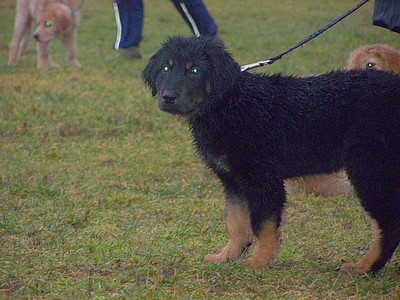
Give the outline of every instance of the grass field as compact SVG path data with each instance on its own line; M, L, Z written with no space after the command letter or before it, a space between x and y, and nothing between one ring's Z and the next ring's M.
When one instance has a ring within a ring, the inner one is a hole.
M143 60L126 61L116 57L117 53L112 47L116 32L111 0L86 1L79 31L79 59L84 68L78 69L65 65L64 51L58 39L51 46L54 60L62 66L48 71L36 71L36 46L31 42L25 59L15 67L7 67L8 47L12 34L16 1L2 0L0 6L0 298L19 299L108 299L217 299L400 299L399 248L391 261L377 276L337 275L334 271L344 261L355 261L369 248L372 238L369 222L356 199L303 194L289 195L283 243L277 258L269 269L251 270L233 262L222 264L204 264L201 259L208 253L219 251L227 241L222 216L224 201L220 183L196 158L187 125L172 116L158 111L156 103L141 81L140 76L147 60L158 48L162 40L173 34L190 34L189 30L169 1L157 0L145 1L146 13L144 39L142 45ZM219 24L220 34L239 63L245 64L275 56L350 8L356 1L302 0L260 1L206 1L207 5ZM373 1L353 15L318 38L272 65L256 72L293 74L318 73L343 67L349 52L363 44L386 43L400 49L400 35L371 25Z

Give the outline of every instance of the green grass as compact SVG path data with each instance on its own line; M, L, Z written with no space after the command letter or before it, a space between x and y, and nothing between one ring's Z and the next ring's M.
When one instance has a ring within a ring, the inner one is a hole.
M208 253L219 251L227 241L222 216L224 201L220 184L199 161L195 154L187 126L178 119L158 111L156 103L139 78L148 58L157 50L162 40L172 34L191 34L169 1L145 1L146 13L144 38L141 49L145 59L131 62L118 59L112 47L116 31L111 0L86 1L79 33L79 59L83 66L81 70L65 65L64 51L59 40L52 42L53 59L63 67L37 72L35 44L31 42L27 55L16 67L7 67L8 44L12 36L15 1L7 0L0 2L0 297L13 299L40 298L197 299L201 298L250 299L400 299L399 251L378 276L338 275L333 271L344 261L356 261L369 247L373 238L369 223L356 199L339 197L325 198L315 195L289 195L283 243L277 258L269 269L251 270L232 262L221 264L204 264L201 259ZM229 49L242 65L275 56L350 8L356 1L313 1L309 0L247 1L231 0L228 6L226 1L205 1L219 24L220 32ZM255 71L287 74L318 73L343 67L349 52L363 44L384 43L400 48L399 35L371 25L373 3L369 3L359 11L315 40L272 65Z

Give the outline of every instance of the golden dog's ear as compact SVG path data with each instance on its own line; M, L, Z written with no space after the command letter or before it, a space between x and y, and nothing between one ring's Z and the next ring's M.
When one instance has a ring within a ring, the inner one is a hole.
M152 92L152 96L155 96L157 93L156 80L159 73L161 69L161 67L159 67L157 62L159 57L159 52L157 52L150 58L147 65L142 73L142 80L150 87Z
M72 18L70 15L63 11L59 11L56 15L56 19L57 29L58 33L62 35L71 25L72 23Z

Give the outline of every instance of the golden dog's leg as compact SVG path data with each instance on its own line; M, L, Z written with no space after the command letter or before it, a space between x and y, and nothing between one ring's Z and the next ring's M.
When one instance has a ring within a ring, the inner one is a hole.
M29 25L27 30L21 40L20 47L18 51L18 56L17 61L19 61L25 54L29 41L29 39L31 35L31 25Z
M223 262L229 259L237 259L241 254L245 248L249 246L252 242L253 234L250 222L250 217L248 209L245 205L241 204L233 203L227 203L225 219L227 231L228 231L229 239L228 243L219 254L209 254L205 256L204 260L207 262Z
M347 273L365 273L369 272L373 263L380 257L381 253L381 242L382 238L381 231L377 223L374 219L372 223L374 229L375 237L374 241L370 250L356 263L347 263L342 265L339 271L340 274Z
M40 69L46 68L50 67L50 60L48 50L48 43L38 42L37 43L37 68Z
M16 10L15 25L12 40L10 44L8 61L8 65L12 65L16 63L19 59L19 55L20 51L21 43L26 33L30 34L31 25L32 19L29 12L29 4L28 0L18 0L17 3Z
M20 43L21 37L23 35L21 32L21 36L20 36L15 32L12 40L10 44L9 54L8 61L8 65L12 65L16 63L18 60L19 45Z
M63 37L63 43L66 50L67 58L69 64L74 66L81 67L81 65L78 60L77 57L77 33L78 32L74 31L70 33L69 33L64 36Z
M48 51L49 42L37 42L37 49L38 61L37 68L40 69L45 69L51 67L59 67L59 65L54 63L51 58Z
M267 221L263 226L258 236L258 244L252 254L249 258L242 261L242 265L253 267L263 267L268 265L275 257L279 247L281 243L281 229L276 227L276 222L271 221Z

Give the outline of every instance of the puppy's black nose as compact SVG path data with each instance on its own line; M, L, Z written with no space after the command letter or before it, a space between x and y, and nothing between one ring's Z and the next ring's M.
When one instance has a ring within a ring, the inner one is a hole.
M39 35L40 34L36 33L34 35L33 33L33 37L37 42L39 39Z
M162 95L163 102L168 105L172 105L175 104L177 98L175 92L171 90L165 90Z

